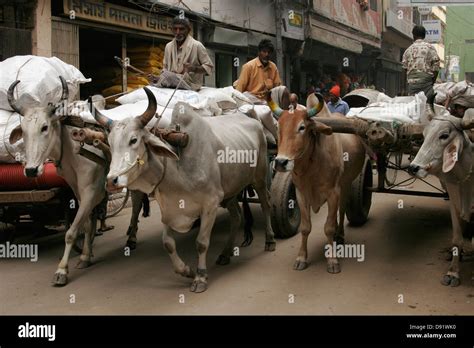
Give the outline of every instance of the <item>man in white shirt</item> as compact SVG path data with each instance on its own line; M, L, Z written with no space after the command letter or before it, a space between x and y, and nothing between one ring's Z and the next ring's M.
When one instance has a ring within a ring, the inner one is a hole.
M189 89L197 91L202 87L203 79L204 75L209 75L213 72L214 66L203 44L195 39L190 35L191 25L188 19L177 16L172 20L172 28L175 38L166 45L164 54L163 65L163 71L158 80L154 85L157 87L169 87L174 88L179 84L179 89Z

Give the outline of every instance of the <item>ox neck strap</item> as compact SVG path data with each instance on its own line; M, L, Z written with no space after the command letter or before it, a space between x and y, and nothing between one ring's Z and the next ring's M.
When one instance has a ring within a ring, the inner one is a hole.
M156 190L163 180L165 176L167 167L167 157L164 157L163 170L162 175L157 184L155 185L153 190L152 193Z

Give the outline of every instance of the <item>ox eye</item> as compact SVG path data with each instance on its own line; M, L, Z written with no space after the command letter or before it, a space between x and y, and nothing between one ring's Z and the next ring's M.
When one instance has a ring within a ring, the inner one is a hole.
M302 132L305 131L305 125L303 124L299 126L301 127L298 128L298 132Z
M445 140L449 138L449 134L445 133L443 135L442 133L439 137L440 140Z
M42 126L41 131L43 133L47 131L48 130L48 126L47 125L43 125L45 126Z
M132 138L130 141L130 145L133 145L137 143L137 138Z

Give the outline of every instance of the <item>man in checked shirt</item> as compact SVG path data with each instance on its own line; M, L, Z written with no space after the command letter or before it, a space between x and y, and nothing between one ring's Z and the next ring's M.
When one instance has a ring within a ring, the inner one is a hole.
M414 38L414 42L404 53L402 61L403 67L407 72L408 92L409 95L413 95L419 92L423 91L428 99L434 94L433 86L437 78L440 66L440 59L433 45L424 41L426 34L426 29L422 26L414 26L412 33Z

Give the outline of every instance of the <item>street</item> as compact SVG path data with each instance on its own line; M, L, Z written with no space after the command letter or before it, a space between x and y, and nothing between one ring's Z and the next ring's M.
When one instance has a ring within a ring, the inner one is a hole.
M471 281L472 261L461 262L461 285L456 288L442 286L439 281L448 268L449 262L445 260L444 249L450 245L451 226L447 201L439 198L374 194L369 220L363 227L357 228L346 225L346 244L364 244L365 257L362 263L355 258L341 260L342 272L338 274L327 274L324 253L325 237L322 229L326 211L325 207L317 214L312 215L313 228L308 245L310 265L306 270L296 271L292 269L300 243L300 235L286 240L277 240L276 252L265 252L262 213L256 204L251 205L255 220L253 245L239 249L239 256L234 256L228 266L217 266L215 261L225 243L229 220L227 212L221 208L215 224L208 255L209 287L205 293L195 294L189 291L191 280L174 274L170 260L161 243L162 226L156 201L151 202L152 215L148 218L140 218L137 249L127 256L123 253L131 208L126 208L116 217L107 221L116 228L95 239L93 264L90 268L79 270L74 268L79 258L75 253L69 265L69 284L61 288L51 287L51 280L64 246L62 234L35 240L17 240L16 243L39 243L39 258L36 263L25 259L3 259L0 263L0 314L188 314L195 315L218 314L258 314L347 315L351 314L430 315L474 315L474 291ZM176 236L178 251L183 259L195 267L196 263L195 238L197 233L196 228L187 234ZM237 242L242 242L242 232Z

